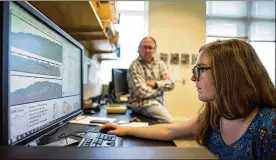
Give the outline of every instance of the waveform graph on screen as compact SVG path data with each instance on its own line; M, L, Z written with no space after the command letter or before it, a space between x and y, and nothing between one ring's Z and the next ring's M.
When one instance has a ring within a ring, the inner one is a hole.
M66 102L64 100L63 109L63 113L66 114L72 111L72 106L71 106Z
M38 56L44 57L51 60L59 62L62 62L62 38L52 31L47 27L46 27L36 20L28 16L25 16L25 17L29 17L24 19L24 16L22 13L16 13L18 12L12 10L11 19L10 45L15 48L17 48L23 50L27 52L32 53Z
M18 9L11 9L11 21L10 44L11 48L10 57L10 70L14 73L22 75L24 73L32 74L33 76L59 78L61 79L62 57L62 37L61 37L40 22L25 13L23 13ZM17 8L14 6L10 8Z
M12 106L50 100L62 97L62 57L62 37L53 31L33 17L24 12L16 5L11 5L11 13L10 44L11 48L10 57L10 105Z
M25 55L20 55L22 54L12 52L10 58L10 59L12 63L10 65L10 70L13 71L19 72L30 73L40 75L54 76L59 78L60 76L61 78L60 68L60 64L57 64L43 60L37 58L29 57Z
M61 80L54 79L38 78L33 77L17 76L11 76L10 83L11 83L10 88L10 105L16 105L30 103L41 101L54 99L63 97L62 96L62 89Z

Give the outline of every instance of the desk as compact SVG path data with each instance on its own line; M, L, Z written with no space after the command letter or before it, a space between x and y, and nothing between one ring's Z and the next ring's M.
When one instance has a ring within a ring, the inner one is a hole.
M206 149L201 147L188 147L182 148L176 147L172 141L167 142L163 141L150 140L132 137L124 137L123 147L119 147L111 148L107 147L105 148L65 147L25 147L21 146L7 147L0 147L0 151L1 159L41 159L108 159L174 159L216 159L216 157ZM85 131L95 126L93 126L74 124L66 124L60 128L54 135L50 136L44 136L40 141L40 145L46 144L54 141L58 140L58 136L62 133L67 134L76 131ZM157 122L152 119L138 115L132 114L130 109L128 109L126 114L107 114L104 108L102 108L101 112L92 115L94 116L109 117L116 118L119 120L127 120L135 116L143 121L146 121L150 124L154 124Z
M205 148L188 148L166 147L141 147L135 148L137 147L121 148L89 148L67 147L26 147L17 146L13 147L0 147L1 160L20 159L81 159L218 159Z
M70 133L78 131L85 131L98 126L92 126L76 124L72 124L68 123L58 129L57 133L56 133L51 136L45 136L40 139L40 141L39 145L44 145L58 140L58 136L64 133L67 135ZM134 137L128 136L124 136L123 139L123 147L131 147L160 146L167 146L174 147L176 146L173 141L165 141L151 140ZM150 123L149 124L149 125L158 124L156 123L158 122L153 119L148 118L144 116L138 115L133 114L131 110L129 109L128 108L125 114L108 114L106 111L104 106L102 106L100 112L97 112L93 114L91 114L92 116L101 117L117 118L117 120L128 120L134 117L138 117L141 121ZM81 138L73 137L72 138L79 140L81 140Z

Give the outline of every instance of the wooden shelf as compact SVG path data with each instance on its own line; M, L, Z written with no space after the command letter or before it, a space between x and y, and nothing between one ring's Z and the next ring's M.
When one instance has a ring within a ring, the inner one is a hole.
M115 44L111 43L105 31L105 29L91 1L28 1L32 5L43 14L78 41L87 49L92 53L113 53L115 50Z
M114 1L92 1L92 3L95 9L101 20L111 20L114 24L118 23L119 19L119 16L117 10L116 2Z
M110 53L112 54L109 53L105 53L107 54L103 54L97 55L97 59L100 61L107 60L117 60L118 58L116 53Z

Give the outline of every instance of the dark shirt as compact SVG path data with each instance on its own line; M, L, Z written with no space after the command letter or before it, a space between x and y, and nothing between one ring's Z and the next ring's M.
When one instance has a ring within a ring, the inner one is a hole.
M251 123L249 127L245 133L236 141L228 146L223 140L221 134L220 128L218 123L216 131L209 130L206 137L207 139L207 147L211 152L217 156L222 159L265 159L263 160L270 159L276 159L276 113L274 110L267 108L261 108Z

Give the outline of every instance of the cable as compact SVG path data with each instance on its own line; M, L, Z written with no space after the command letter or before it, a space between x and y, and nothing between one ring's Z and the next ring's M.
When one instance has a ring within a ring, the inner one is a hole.
M63 133L58 136L58 140L62 140L60 139L65 138L66 144L67 147L68 145L67 137L69 137L73 135L73 134L80 133L88 133L85 131L74 131L70 133L66 135L67 134Z
M52 136L57 133L57 132L59 128L56 128L56 130L52 131L48 134L45 135L47 136ZM51 132L52 132L52 133L51 134Z
M58 140L62 140L60 139L65 138L66 143L66 147L68 147L68 143L66 134L64 133L62 133L62 134L58 136Z
M68 145L67 137L73 136L73 134L80 133L84 133L84 134L89 132L89 130L85 130L87 131L76 131L70 132L70 133L66 135L64 132L58 136L58 140L62 140L60 139L65 138L66 144L67 147Z

